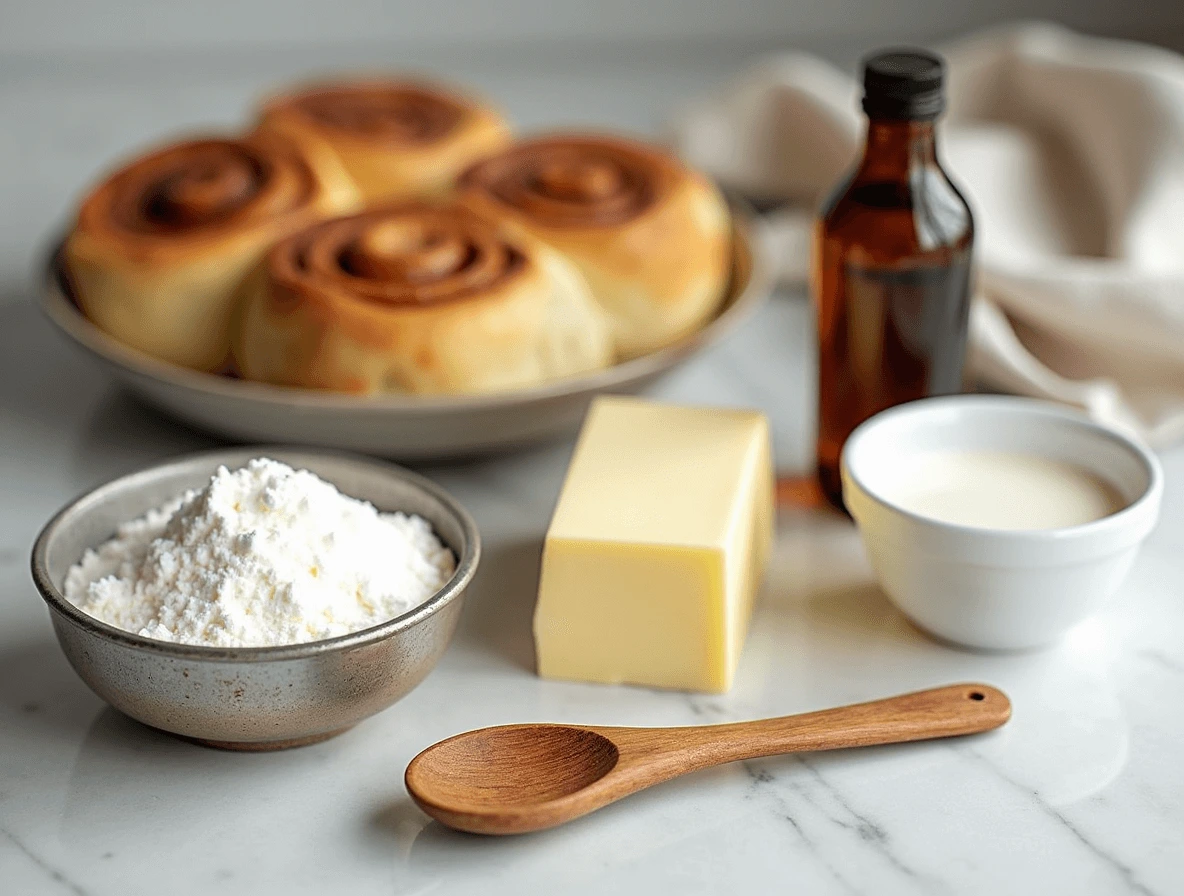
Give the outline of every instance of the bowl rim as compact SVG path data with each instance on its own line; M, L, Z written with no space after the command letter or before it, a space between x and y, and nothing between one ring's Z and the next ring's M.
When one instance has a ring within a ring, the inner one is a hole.
M902 517L915 525L955 536L964 536L995 544L1049 543L1108 536L1140 523L1149 515L1153 523L1162 493L1164 476L1161 463L1149 447L1132 435L1094 420L1082 411L1044 400L1025 397L983 394L959 394L919 399L889 408L861 423L848 438L841 453L841 473L844 480L850 480L864 497L879 508ZM1114 513L1083 524L1047 529L1000 529L942 521L901 507L870 487L858 469L853 469L850 459L861 441L868 439L875 430L902 417L917 416L924 418L943 409L952 409L970 413L1009 413L1033 419L1061 420L1116 444L1141 463L1147 475L1147 484L1142 493Z
M186 454L116 477L75 497L58 510L42 528L32 548L30 564L33 582L49 609L91 634L130 647L177 659L201 662L254 662L295 660L379 642L412 627L442 609L465 591L473 579L481 556L481 540L477 525L467 510L446 490L428 478L393 463L345 451L274 445L246 445ZM402 480L435 500L458 524L463 538L454 575L432 596L407 612L368 628L320 640L284 645L248 647L220 647L163 641L112 626L77 607L51 582L46 557L51 543L71 519L112 494L143 487L146 481L196 463L245 463L248 458L267 456L297 466L301 457L341 460Z
M651 352L580 376L567 377L530 387L489 393L444 395L360 395L269 384L192 370L152 357L108 335L85 316L71 298L62 256L67 233L51 238L38 269L40 282L36 303L54 326L75 345L132 374L191 393L293 409L385 415L391 413L443 415L472 411L494 411L621 388L674 367L731 330L765 300L774 288L773 269L767 246L766 226L743 200L728 195L732 269L724 301L710 320L675 342Z

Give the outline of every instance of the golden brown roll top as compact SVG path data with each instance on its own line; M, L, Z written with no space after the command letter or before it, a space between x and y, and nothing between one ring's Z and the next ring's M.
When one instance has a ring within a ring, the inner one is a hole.
M501 226L457 205L405 204L318 224L278 244L250 281L235 351L239 367L247 378L285 385L359 393L441 393L488 392L529 386L603 367L612 361L608 325L578 273L554 251L530 238L510 237Z
M353 210L359 201L354 187L333 159L310 157L285 140L273 135L257 135L244 139L200 139L174 144L138 159L112 174L85 198L64 249L64 258L80 307L91 320L117 339L159 359L202 370L217 370L227 363L237 288L272 242L325 217Z
M543 240L571 259L585 276L595 297L611 317L617 352L626 359L660 348L701 326L716 311L724 295L730 268L730 217L724 200L712 183L654 147L618 138L573 135L547 137L523 142L474 166L460 178L461 200L481 213L510 220L518 231Z
M277 98L263 107L260 128L282 132L302 145L312 143L333 150L356 183L368 204L437 196L451 189L458 174L482 157L502 149L509 141L509 127L498 114L483 105L449 91L417 82L369 81L324 85Z

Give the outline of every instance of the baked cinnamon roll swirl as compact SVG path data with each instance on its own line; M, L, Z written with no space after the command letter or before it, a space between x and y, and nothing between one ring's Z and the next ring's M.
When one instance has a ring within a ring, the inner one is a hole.
M716 311L724 295L730 267L730 218L724 198L710 182L657 148L618 138L575 135L558 135L523 142L474 166L459 179L461 200L481 213L510 221L517 230L552 245L577 265L612 321L616 349L622 358L638 356L669 344L702 325Z
M404 204L318 224L276 245L250 281L234 354L245 377L282 385L366 394L438 394L497 391L531 386L606 366L613 358L607 322L578 272L556 252L530 238L508 235L502 226L458 205Z
M229 356L231 322L241 281L275 241L323 218L355 209L359 200L352 183L332 158L308 156L277 135L257 135L244 139L198 139L171 145L135 160L108 177L86 197L64 248L64 259L78 303L85 314L108 334L150 355L175 364L212 372L225 366Z
M456 93L422 83L406 81L364 81L322 85L274 99L262 109L260 128L279 131L301 144L315 144L333 151L356 183L368 204L437 196L451 189L458 174L477 160L504 147L509 141L509 127L497 113Z

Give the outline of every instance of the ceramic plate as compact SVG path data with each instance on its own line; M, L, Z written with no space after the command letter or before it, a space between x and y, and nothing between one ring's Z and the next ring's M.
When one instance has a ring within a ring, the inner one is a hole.
M432 397L394 396L364 397L267 385L194 371L156 360L109 337L82 315L69 293L56 251L45 266L42 306L50 319L71 342L91 355L120 382L150 404L191 425L232 440L289 443L357 451L404 460L422 460L471 455L503 450L569 434L578 427L592 399L600 393L637 393L734 328L768 297L772 285L771 272L759 226L748 214L735 214L733 269L726 299L716 317L695 333L666 348L589 375L557 381L539 387L496 394Z

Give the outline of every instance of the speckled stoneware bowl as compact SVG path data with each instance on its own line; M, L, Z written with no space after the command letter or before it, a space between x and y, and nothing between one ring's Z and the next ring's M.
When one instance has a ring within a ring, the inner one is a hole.
M256 447L204 453L163 464L110 482L69 504L46 525L33 548L31 573L48 607L57 637L70 664L92 690L118 710L146 724L212 746L244 750L269 750L311 743L332 737L399 700L425 677L443 653L455 629L466 590L479 563L480 539L472 518L449 494L427 479L387 463L343 455ZM417 608L375 627L326 640L283 647L223 648L183 645L151 639L112 627L88 615L64 598L63 585L68 570L86 550L112 537L118 525L141 515L187 489L204 486L219 464L234 469L262 455L311 471L352 497L367 500L383 511L404 511L425 517L459 560L455 574L442 590Z

